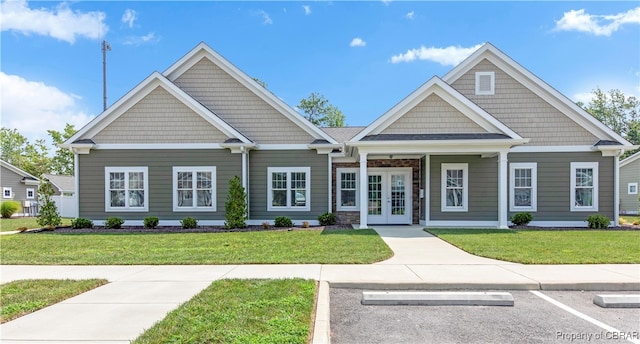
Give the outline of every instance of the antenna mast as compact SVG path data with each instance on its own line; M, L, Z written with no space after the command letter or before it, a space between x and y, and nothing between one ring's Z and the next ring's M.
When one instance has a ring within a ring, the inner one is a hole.
M106 53L107 51L111 51L111 45L103 39L102 44L102 48L103 70L103 110L106 110L107 106L107 95L106 76Z

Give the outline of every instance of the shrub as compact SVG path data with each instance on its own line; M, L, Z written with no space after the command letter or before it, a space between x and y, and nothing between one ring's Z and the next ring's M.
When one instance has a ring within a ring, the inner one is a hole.
M195 218L191 217L184 217L180 222L182 228L185 229L192 229L197 228L197 222L198 222Z
M229 192L225 206L225 228L229 229L234 228L242 228L246 227L246 222L248 215L246 200L246 193L239 177L237 175L229 181Z
M105 224L105 228L114 229L119 229L125 221L123 219L116 217L110 217L106 219Z
M71 224L72 228L76 229L89 228L93 228L93 223L91 220L83 218L77 218L72 220Z
M513 215L510 219L513 224L518 226L522 225L526 225L530 223L533 219L533 217L530 213L526 212L521 212Z
M587 217L586 220L588 222L588 226L589 228L598 229L603 229L607 228L610 224L610 219L607 217L603 215L599 214L595 214Z
M0 214L2 218L9 218L20 209L20 203L16 201L4 201L0 203Z
M267 229L270 228L270 223L265 221L265 222L262 223L262 225L263 229Z
M52 229L61 224L62 220L54 201L50 198L55 192L52 185L47 181L45 180L41 182L39 187L38 192L40 200L39 200L42 205L38 214L37 219L37 223L45 228Z
M150 216L145 218L144 218L143 222L144 228L153 229L157 227L159 223L159 218L157 217Z
M337 224L336 223L336 216L334 213L326 212L326 213L319 215L318 218L320 225L324 226Z
M307 221L303 221L302 223L302 227L305 228L309 228L310 226L309 222Z
M293 223L291 219L285 216L280 216L275 218L274 223L275 227L292 227L293 225Z

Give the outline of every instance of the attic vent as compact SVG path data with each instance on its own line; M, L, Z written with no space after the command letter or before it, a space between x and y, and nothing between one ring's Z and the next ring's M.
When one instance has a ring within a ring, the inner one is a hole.
M495 91L494 86L494 72L475 72L476 81L475 90L476 95L494 95Z

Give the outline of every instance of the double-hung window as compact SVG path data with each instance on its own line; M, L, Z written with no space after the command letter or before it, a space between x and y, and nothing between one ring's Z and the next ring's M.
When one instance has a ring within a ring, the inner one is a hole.
M173 167L173 211L216 211L216 167L211 166L205 167Z
M268 180L267 211L285 210L298 211L310 211L310 167L267 167Z
M359 170L356 168L336 168L337 184L336 200L337 202L337 210L342 211L350 211L358 209L358 180Z
M510 163L510 211L529 211L533 212L537 211L537 163Z
M464 212L468 211L468 163L443 163L441 166L442 171L441 180L441 211L446 212L450 212L459 211Z
M148 167L105 167L105 212L124 211L148 211Z
M598 211L598 162L572 162L570 166L571 168L571 192L570 196L571 206L571 211Z

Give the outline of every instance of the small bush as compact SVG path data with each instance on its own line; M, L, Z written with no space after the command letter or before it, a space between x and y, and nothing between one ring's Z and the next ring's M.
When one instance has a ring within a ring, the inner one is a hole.
M331 225L335 225L336 223L336 216L334 213L326 212L326 213L319 215L318 218L320 225L324 226Z
M28 230L28 228L23 226L24 227L18 227L16 230L20 232L24 232Z
M521 212L513 215L510 219L513 224L518 226L522 225L526 225L530 223L533 219L533 217L530 213L526 212Z
M20 209L20 203L16 201L4 201L0 203L0 214L2 218L9 218Z
M192 229L197 228L197 224L198 222L195 218L191 217L184 217L180 222L182 228L185 229Z
M291 219L285 216L280 216L275 218L274 223L275 227L292 227L293 225L293 223Z
M246 201L247 197L245 190L239 177L236 176L230 180L229 187L229 192L225 206L226 213L225 216L225 228L229 229L236 228L245 228L248 215L247 205Z
M640 225L640 220L637 220L632 223L634 225Z
M603 229L607 228L610 224L610 219L607 217L603 215L599 214L594 214L596 215L591 215L586 218L587 223L588 221L588 226L589 228L598 229Z
M302 227L305 228L309 228L310 226L309 222L307 221L303 221L302 223Z
M50 182L44 180L40 185L38 189L39 202L42 206L40 207L39 212L37 216L37 223L47 229L52 230L57 226L61 224L62 220L59 212L55 203L51 197L55 192Z
M151 229L153 229L157 227L159 223L159 218L157 217L150 216L145 218L144 218L143 222L144 228Z
M119 229L125 221L123 219L116 217L109 217L111 218L107 218L105 222L105 228L112 229Z
M269 229L270 227L270 223L265 221L265 222L262 223L263 230L264 229Z
M83 218L77 218L72 220L71 225L72 228L75 229L89 228L93 228L93 223L91 220Z

